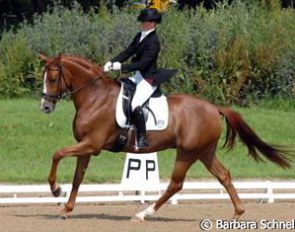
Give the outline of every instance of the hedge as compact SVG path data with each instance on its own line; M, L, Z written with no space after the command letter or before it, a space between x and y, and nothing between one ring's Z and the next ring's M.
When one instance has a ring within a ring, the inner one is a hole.
M176 68L180 71L170 82L161 87L166 94L178 92L197 94L216 103L229 104L233 103L248 104L253 100L277 97L285 99L293 99L295 94L295 13L293 9L281 9L278 0L269 0L267 4L251 1L247 3L237 0L233 5L219 4L215 10L208 11L200 6L196 11L171 9L163 15L163 21L157 28L162 44L162 50L159 61L159 67ZM40 15L36 15L32 23L25 22L19 27L2 33L0 43L0 98L31 96L36 96L41 89L42 65L38 59L37 54L41 51L50 56L55 56L60 52L80 56L84 56L99 64L103 64L127 46L139 29L136 20L138 10L122 9L109 12L103 5L98 14L93 10L86 14L76 2L70 11L57 4L52 11Z

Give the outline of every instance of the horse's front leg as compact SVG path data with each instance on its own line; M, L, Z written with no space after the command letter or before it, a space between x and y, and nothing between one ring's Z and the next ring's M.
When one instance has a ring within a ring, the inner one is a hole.
M60 150L55 153L52 158L52 163L51 170L48 177L48 182L50 186L51 191L53 195L53 196L57 197L61 194L61 190L60 186L56 183L56 176L58 164L60 160L61 159L63 158L62 151L63 150Z
M62 149L56 152L53 156L52 161L52 165L48 180L51 190L52 194L56 197L58 197L59 196L61 192L61 188L59 186L56 182L57 176L57 169L59 161L63 158L71 156L82 157L86 157L90 158L90 156L94 154L98 154L101 150L98 148L92 147L89 143L85 142L82 141L70 147Z
M76 198L78 194L79 187L82 181L83 181L84 175L86 172L90 159L91 156L83 156L77 158L77 161L75 173L72 185L72 190L69 198L67 203L62 211L62 213L61 217L64 219L66 219L68 215L74 208L76 200Z

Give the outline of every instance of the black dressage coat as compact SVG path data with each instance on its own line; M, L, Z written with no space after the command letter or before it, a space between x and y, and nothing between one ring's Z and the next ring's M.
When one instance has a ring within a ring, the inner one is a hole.
M131 63L127 64L122 64L121 69L124 72L128 72L139 71L145 79L147 79L150 83L155 84L160 84L168 80L175 74L175 70L161 69L157 69L157 61L159 53L161 49L160 42L156 30L155 30L150 33L140 42L139 41L141 36L141 32L138 33L128 47L118 55L111 60L111 62L118 62L122 63L126 61L132 56Z
M126 61L132 56L131 64L122 64L121 70L127 72L139 71L144 77L153 71L157 69L157 63L158 55L160 51L160 42L155 30L150 33L140 42L139 42L141 35L141 31L136 35L133 40L127 48L114 58L110 61L115 62L117 61L122 63Z

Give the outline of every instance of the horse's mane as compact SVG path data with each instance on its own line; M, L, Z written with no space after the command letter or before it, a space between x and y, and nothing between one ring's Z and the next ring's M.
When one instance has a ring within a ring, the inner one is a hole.
M75 62L87 69L89 69L93 71L95 73L101 73L103 72L102 67L97 64L89 59L82 56L64 55L63 54L62 58L70 60Z
M102 67L89 59L82 56L66 55L62 55L62 59L72 62L79 65L90 72L100 75L107 78L108 79L113 81L118 85L120 84L116 81L115 81L109 76L105 73Z

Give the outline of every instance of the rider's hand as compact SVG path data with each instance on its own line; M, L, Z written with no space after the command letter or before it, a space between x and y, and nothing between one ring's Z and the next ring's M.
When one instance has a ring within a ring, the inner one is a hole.
M104 72L110 72L108 71L112 70L112 64L113 66L112 62L108 61L104 66Z
M112 65L111 69L115 71L121 70L121 63L119 62L114 62Z

